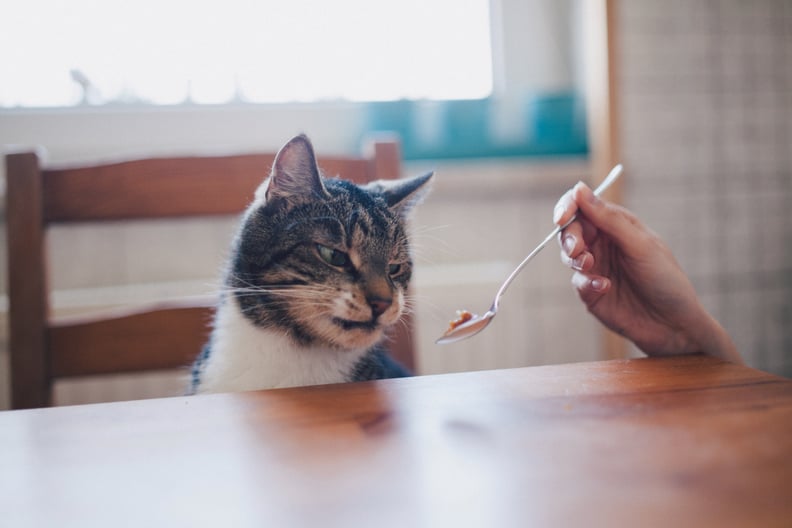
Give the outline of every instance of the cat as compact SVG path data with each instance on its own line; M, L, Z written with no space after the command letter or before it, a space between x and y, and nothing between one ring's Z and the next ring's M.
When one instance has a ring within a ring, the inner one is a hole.
M427 193L432 173L404 180L381 180L361 186L336 178L325 178L320 172L310 140L303 134L289 140L276 155L271 173L256 191L254 200L243 215L232 249L224 279L224 288L208 342L192 365L189 394L227 392L358 381L408 376L412 373L388 356L382 344L387 329L397 323L405 309L405 297L413 266L405 223L412 209Z

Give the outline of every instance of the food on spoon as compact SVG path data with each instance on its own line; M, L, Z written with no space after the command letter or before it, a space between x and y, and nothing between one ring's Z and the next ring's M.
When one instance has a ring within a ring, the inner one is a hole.
M463 324L471 320L474 316L472 313L466 310L457 310L457 315L456 319L452 320L449 327L448 332L455 330L457 328Z

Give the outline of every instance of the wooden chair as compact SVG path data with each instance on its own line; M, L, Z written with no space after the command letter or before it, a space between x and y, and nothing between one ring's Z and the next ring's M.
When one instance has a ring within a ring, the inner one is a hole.
M45 244L48 227L55 224L239 214L252 200L254 191L270 169L275 153L213 157L192 157L147 159L86 167L42 168L34 152L7 155L7 217L8 283L12 408L31 408L51 405L53 380L61 378L181 368L189 366L207 339L214 301L168 303L112 313L102 317L57 319L51 317L47 272L49 266ZM348 158L319 156L320 167L327 173L362 183L375 179L390 179L400 177L400 149L396 140L374 142L368 157ZM407 325L398 325L392 341L392 354L406 366L415 367L409 320Z

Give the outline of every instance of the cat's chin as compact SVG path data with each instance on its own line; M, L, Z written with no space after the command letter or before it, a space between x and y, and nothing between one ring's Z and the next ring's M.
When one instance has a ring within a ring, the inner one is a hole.
M335 338L336 344L348 349L354 349L369 348L378 342L382 338L384 330L384 325L376 321L355 321L338 318L333 318L332 322L342 333Z
M333 318L332 320L334 324L346 331L359 330L366 332L373 332L380 329L381 325L376 320L362 321L355 321L338 318Z

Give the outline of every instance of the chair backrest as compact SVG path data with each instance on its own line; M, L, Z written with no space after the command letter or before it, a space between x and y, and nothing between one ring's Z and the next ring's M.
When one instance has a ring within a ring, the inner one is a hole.
M51 318L46 241L47 228L53 224L239 214L252 200L254 192L274 160L274 154L146 159L85 167L42 168L36 153L8 154L6 172L9 318L12 402L13 409L51 406L53 380L60 378L188 367L206 341L216 299L190 300L119 310L100 316ZM373 142L365 157L318 157L323 172L361 183L377 179L392 179L400 177L401 161L398 141L386 140ZM414 368L411 319L405 325L396 325L390 352L407 367Z

